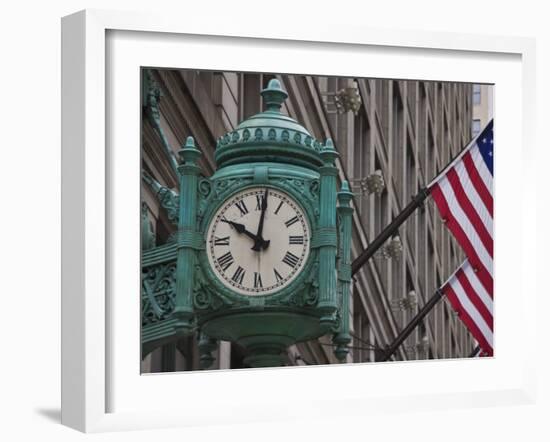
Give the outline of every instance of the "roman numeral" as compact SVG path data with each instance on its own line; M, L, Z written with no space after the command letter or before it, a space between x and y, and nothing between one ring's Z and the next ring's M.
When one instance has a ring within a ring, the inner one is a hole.
M233 264L234 260L233 256L232 256L231 252L228 252L218 258L217 257L217 261L220 266L224 272Z
M259 288L263 287L261 275L260 273L254 272L254 288Z
M278 214L278 213L284 202L282 201L281 201L274 212L274 214Z
M276 281L277 283L283 280L282 276L280 275L276 269L275 267L273 270L273 271L275 275Z
M242 216L243 216L249 213L249 212L246 205L245 206L244 200L241 200L235 203L236 206L239 210Z
M222 238L216 237L215 237L214 241L214 245L217 246L229 246L229 236L225 237L220 237Z
M262 210L262 205L264 197L264 195L256 195L256 202L257 202L255 210Z
M299 258L290 252L287 252L285 256L281 261L293 268L295 268L299 261Z
M295 223L299 221L298 216L294 216L294 217L286 221L285 224L287 228L294 224Z
M291 236L293 235L289 236L289 244L304 244L304 236Z
M238 284L242 285L242 282L245 274L245 270L241 267L239 265L237 269L235 272L232 277L232 280Z

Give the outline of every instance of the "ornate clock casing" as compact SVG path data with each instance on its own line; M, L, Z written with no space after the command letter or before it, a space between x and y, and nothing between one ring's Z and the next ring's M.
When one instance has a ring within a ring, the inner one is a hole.
M349 245L351 234L350 192L345 182L337 196L337 170L334 163L337 153L330 139L322 145L301 125L281 112L281 105L287 97L278 80L272 80L261 94L268 109L245 120L233 131L218 140L215 154L218 170L209 178L201 178L197 161L200 153L190 137L181 151L176 281L176 298L172 321L177 336L189 333L198 327L201 333L200 347L205 367L212 361L210 354L215 340L233 341L244 347L248 355L244 362L251 366L273 366L285 364L281 354L289 345L331 333L337 348L335 353L343 361L349 341L348 309L350 272L349 265Z
M301 274L309 257L311 232L307 215L298 202L288 194L267 186L254 186L236 193L223 202L211 219L206 232L206 251L209 267L218 279L226 288L242 295L257 296L271 295L287 287Z

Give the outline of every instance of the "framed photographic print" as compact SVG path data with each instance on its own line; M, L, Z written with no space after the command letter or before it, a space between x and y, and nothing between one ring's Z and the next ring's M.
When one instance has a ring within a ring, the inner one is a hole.
M371 362L469 357L474 354L492 355L492 187L492 163L493 85L428 81L315 76L290 74L142 68L142 120L142 373L219 369ZM465 263L458 275L466 286L443 298L452 302L430 302L443 297L437 290ZM190 135L175 148L170 141L186 131ZM464 231L471 230L476 239L462 243ZM393 337L407 327L412 331L395 342ZM321 271L322 255L328 253L327 271ZM477 263L474 271L461 245ZM450 229L442 229L442 218L449 218ZM179 296L188 282L188 297ZM307 129L290 115L308 122ZM327 130L333 139L320 141ZM449 239L453 232L458 233L457 241ZM460 209L452 215L453 203Z
M507 177L517 176L518 156L527 161L531 144L533 45L531 40L409 32L396 34L336 27L327 35L312 27L283 27L275 31L256 25L236 34L233 28L199 22L182 26L166 17L87 10L63 19L63 423L86 432L308 417L362 415L381 409L392 412L420 407L434 409L531 402L533 362L516 356L534 330L526 315L535 292L529 266L516 266L526 253L521 244L533 236L526 187ZM519 241L506 241L511 231Z

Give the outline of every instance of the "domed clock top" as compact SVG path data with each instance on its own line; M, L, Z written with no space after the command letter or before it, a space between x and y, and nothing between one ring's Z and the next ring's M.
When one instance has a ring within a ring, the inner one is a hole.
M316 171L322 164L320 153L323 145L313 137L309 131L294 119L282 113L281 108L283 103L288 96L277 79L272 79L261 93L266 106L266 110L250 117L240 123L233 131L226 134L218 140L215 156L218 168L224 167L229 165L256 162L283 162L308 168Z

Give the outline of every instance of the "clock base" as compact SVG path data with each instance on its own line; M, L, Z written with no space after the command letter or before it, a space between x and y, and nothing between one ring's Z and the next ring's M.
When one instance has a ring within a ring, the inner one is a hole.
M248 367L275 367L285 365L286 361L284 353L288 347L296 343L318 338L331 330L321 323L318 315L313 314L309 311L302 311L298 309L290 309L283 311L279 308L275 311L241 311L209 318L204 320L201 325L201 330L209 336L221 340L235 342L243 348L247 354L244 361Z
M248 354L244 359L244 364L250 367L256 368L261 367L276 367L285 365L285 358L282 353L286 350L286 345L276 344L260 344L247 347Z

